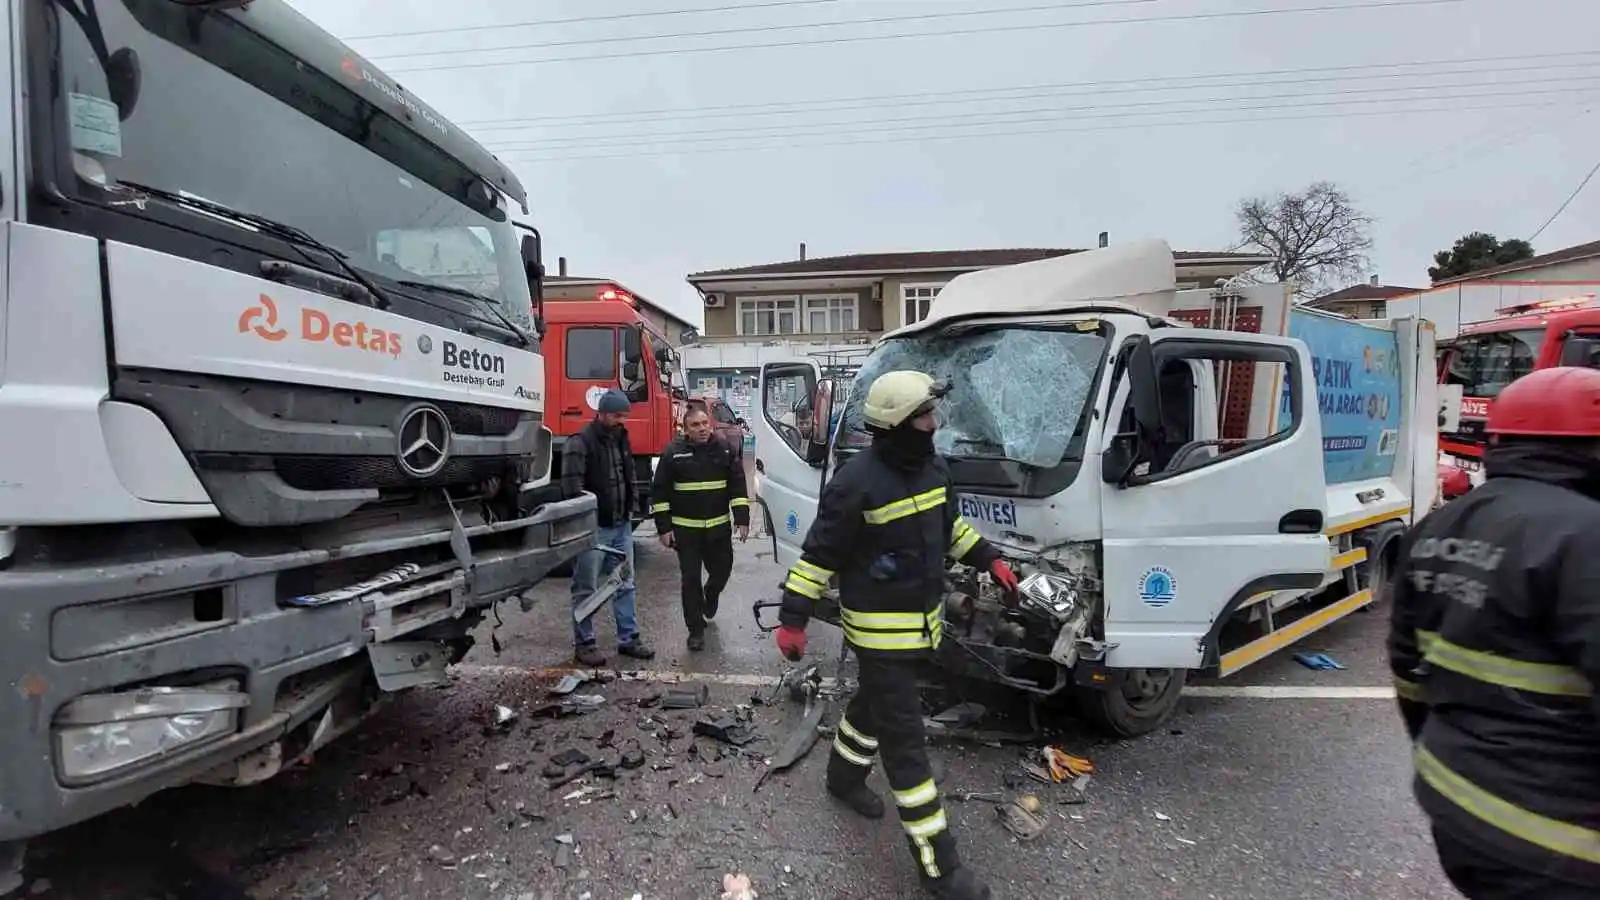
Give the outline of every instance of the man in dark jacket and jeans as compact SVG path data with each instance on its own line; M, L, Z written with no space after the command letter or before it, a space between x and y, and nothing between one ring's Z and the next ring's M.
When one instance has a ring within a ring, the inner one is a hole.
M1560 367L1536 371L1510 384L1494 400L1486 425L1491 442L1485 457L1486 483L1424 517L1405 538L1390 589L1393 614L1389 648L1401 713L1414 746L1415 794L1432 825L1440 863L1455 886L1471 900L1575 900L1600 897L1600 670L1600 370Z
M612 548L626 554L626 579L610 601L617 629L618 653L645 661L656 655L640 637L636 617L636 589L633 571L632 512L636 503L635 468L624 420L632 406L624 393L613 388L600 397L595 419L564 443L561 482L563 496L572 498L587 490L597 498L596 545ZM624 562L619 556L592 548L575 559L570 593L574 609L592 594L603 579ZM603 665L607 659L598 648L592 618L574 623L575 660L581 665L592 667Z

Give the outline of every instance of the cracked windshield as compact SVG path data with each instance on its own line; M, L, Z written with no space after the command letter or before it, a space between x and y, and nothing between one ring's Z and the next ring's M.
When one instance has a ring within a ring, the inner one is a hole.
M1600 900L1600 396L1600 341L1600 1L1531 0L7 0L0 22L5 139L0 141L0 436L0 662L0 900Z
M871 441L862 421L861 407L875 379L885 372L906 369L920 371L952 385L940 408L942 421L934 439L938 451L950 457L1001 457L1044 469L1061 463L1072 447L1084 406L1105 351L1106 340L1097 334L1072 331L1005 328L946 336L899 338L883 343L855 375L845 416L846 446L862 446Z

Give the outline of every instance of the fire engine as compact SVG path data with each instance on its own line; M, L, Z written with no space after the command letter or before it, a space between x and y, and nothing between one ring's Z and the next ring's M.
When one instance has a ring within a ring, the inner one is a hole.
M1437 358L1438 381L1443 387L1460 386L1459 425L1453 430L1440 433L1440 468L1446 484L1446 496L1457 495L1483 482L1484 427L1495 396L1513 381L1537 369L1559 366L1594 366L1600 362L1600 308L1593 293L1573 297L1539 301L1500 308L1495 318L1464 326L1457 338L1441 343ZM1466 480L1453 473L1450 469L1466 472Z

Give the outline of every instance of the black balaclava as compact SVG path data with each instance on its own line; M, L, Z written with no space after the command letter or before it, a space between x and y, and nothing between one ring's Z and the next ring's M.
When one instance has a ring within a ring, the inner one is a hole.
M918 469L934 456L935 450L933 432L919 430L911 424L915 415L893 429L871 429L874 439L874 446L879 448L884 459L896 467L908 470Z

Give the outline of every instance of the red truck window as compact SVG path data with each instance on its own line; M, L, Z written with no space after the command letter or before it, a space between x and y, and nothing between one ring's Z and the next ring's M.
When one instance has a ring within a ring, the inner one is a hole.
M567 329L565 352L566 377L573 380L610 381L616 378L617 351L615 345L615 329L607 327L576 327Z
M1533 371L1545 333L1542 329L1526 329L1461 336L1455 341L1444 383L1462 385L1464 396L1494 398L1507 384Z

